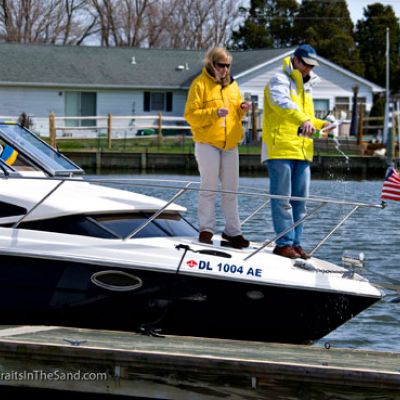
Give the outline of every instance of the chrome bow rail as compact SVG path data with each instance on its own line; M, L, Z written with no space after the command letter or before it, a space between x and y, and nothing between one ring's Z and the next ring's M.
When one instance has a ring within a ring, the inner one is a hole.
M241 222L242 226L257 215L257 213L269 204L272 199L289 199L293 201L302 201L320 203L315 207L300 220L296 222L288 228L271 239L264 242L255 250L245 257L244 261L249 259L269 245L306 220L313 216L328 204L335 204L339 206L351 206L352 208L308 253L312 256L359 208L383 208L383 204L369 204L349 201L317 196L311 196L306 198L290 196L272 195L262 191L258 192L215 190L207 190L198 188L199 182L195 181L175 180L168 180L137 178L98 178L82 179L82 177L76 178L31 177L15 176L3 178L4 179L43 179L55 181L55 186L23 216L16 222L14 223L13 228L17 228L23 220L42 204L50 196L59 189L60 186L67 181L102 184L130 185L139 187L165 189L176 190L177 192L159 209L154 213L140 226L126 236L123 240L127 240L132 238L156 218L175 201L185 193L189 191L204 191L218 193L236 194L242 196L256 197L266 199L264 203L258 207L248 216Z

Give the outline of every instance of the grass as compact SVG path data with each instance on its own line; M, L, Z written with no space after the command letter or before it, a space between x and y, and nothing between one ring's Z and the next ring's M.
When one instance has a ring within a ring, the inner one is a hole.
M80 138L81 139L61 138L57 139L57 147L60 152L74 151L101 151L141 153L145 152L150 153L194 154L194 144L191 138L179 136L173 137L165 137L161 138L144 136L146 137L127 138L121 139L113 139L111 143L111 148L108 148L108 144L107 139L103 137L90 139ZM323 146L316 144L315 149L315 155L322 156L341 156L331 143L324 143ZM261 147L260 143L252 143L238 146L240 154L259 155L261 151ZM360 151L354 146L349 146L343 141L342 150L349 156L360 156ZM43 138L48 142L50 138Z
M123 152L129 152L140 153L144 152L151 153L194 153L194 144L191 138L173 137L162 138L160 142L159 138L141 137L139 138L113 139L111 143L111 148L108 148L108 143L106 138L90 139L75 139L65 138L57 139L57 147L59 151L100 151ZM242 145L238 148L241 154L260 154L260 144ZM49 138L43 138L48 142Z

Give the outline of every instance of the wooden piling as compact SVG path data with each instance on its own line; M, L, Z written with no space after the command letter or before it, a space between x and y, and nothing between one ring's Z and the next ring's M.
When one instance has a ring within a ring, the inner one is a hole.
M49 127L50 145L54 148L56 148L56 133L55 116L54 112L51 112L49 116Z

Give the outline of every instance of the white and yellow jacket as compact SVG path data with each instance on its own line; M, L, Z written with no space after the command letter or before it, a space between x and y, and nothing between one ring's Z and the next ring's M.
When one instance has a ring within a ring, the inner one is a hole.
M239 88L235 80L225 87L219 83L203 68L202 72L192 83L189 92L185 108L184 116L190 125L193 135L193 140L196 142L205 143L226 150L234 148L241 140L243 136L243 129L241 121L245 113L240 107L242 100ZM230 109L225 122L223 118L218 117L217 109L226 107Z
M282 159L305 160L312 161L313 155L313 139L298 135L298 128L309 119L318 131L325 125L326 121L315 118L314 112L314 108L311 89L318 77L311 72L311 78L305 85L300 71L293 69L290 56L283 60L283 66L281 71L274 75L264 91L264 108L262 134L263 142L267 145L267 159Z

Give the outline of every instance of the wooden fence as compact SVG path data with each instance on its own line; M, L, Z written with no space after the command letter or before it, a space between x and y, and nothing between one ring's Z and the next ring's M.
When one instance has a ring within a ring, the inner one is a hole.
M108 148L111 148L113 136L113 131L120 130L136 130L154 129L157 137L161 140L163 132L163 130L181 130L182 134L190 129L185 119L181 117L163 116L160 112L158 115L134 116L114 116L110 113L106 116L81 116L77 117L65 116L56 117L52 112L49 117L49 126L50 144L55 148L57 138L56 131L75 131L79 130L100 131L106 131ZM96 125L80 126L67 126L66 121L94 121ZM144 121L140 125L136 125L137 121ZM135 126L130 122L135 121ZM126 123L127 120L131 123ZM175 124L170 124L172 122Z
M360 144L363 140L364 136L378 136L383 134L384 124L384 117L365 117L361 112L358 127L358 141ZM400 113L396 111L392 113L389 123L390 123L394 138L398 134L400 125Z

